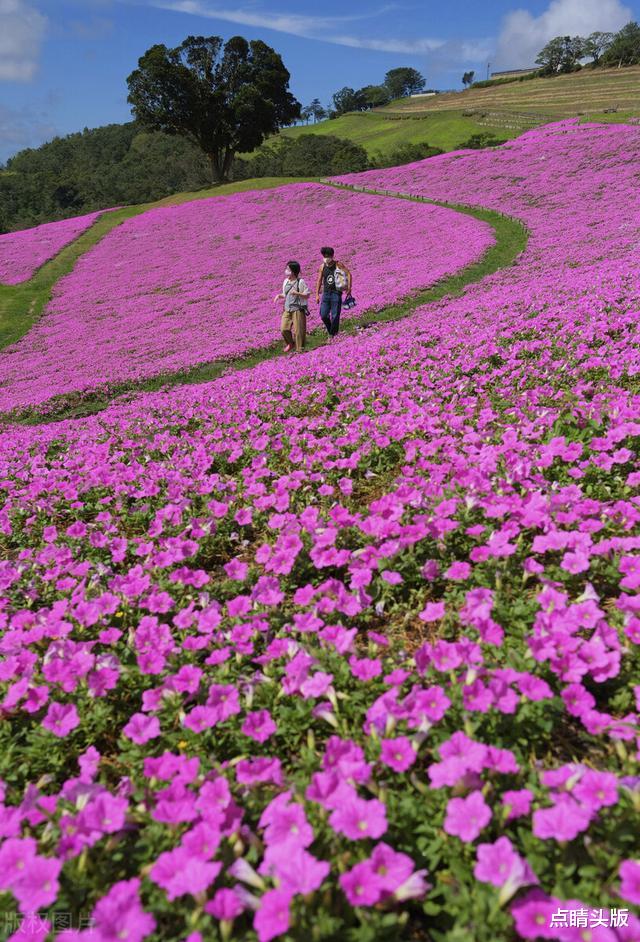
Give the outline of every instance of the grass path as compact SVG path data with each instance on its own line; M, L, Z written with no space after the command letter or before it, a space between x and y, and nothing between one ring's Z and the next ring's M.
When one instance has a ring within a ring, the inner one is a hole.
M430 286L378 311L368 311L344 321L341 325L341 334L350 335L367 325L396 321L409 315L419 306L445 298L459 296L467 286L502 268L511 265L527 245L528 233L524 225L518 220L495 211L476 206L433 200L413 195L333 183L322 179L324 185L361 192L441 206L469 215L492 226L496 242L475 262ZM160 374L149 379L135 382L129 381L87 393L67 394L50 400L40 408L1 417L7 422L32 425L50 421L84 416L98 412L108 407L115 398L125 396L129 398L138 393L169 388L177 385L207 382L231 371L248 369L261 362L283 356L279 337L273 344L232 359L221 359L196 366L192 369ZM312 328L307 338L307 353L327 343L324 328L321 323Z

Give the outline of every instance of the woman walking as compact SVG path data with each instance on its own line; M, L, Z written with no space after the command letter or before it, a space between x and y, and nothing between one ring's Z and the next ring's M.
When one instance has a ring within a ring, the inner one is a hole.
M282 292L275 296L274 301L284 300L284 308L281 321L281 333L285 341L284 352L289 352L295 346L297 352L302 352L306 342L306 318L308 314L308 299L310 295L310 291L304 279L300 277L300 265L297 261L291 260L287 264Z

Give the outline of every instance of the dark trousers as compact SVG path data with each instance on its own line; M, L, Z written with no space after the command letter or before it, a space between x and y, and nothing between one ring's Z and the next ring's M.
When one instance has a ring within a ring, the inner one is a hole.
M323 292L321 299L320 310L320 316L327 330L329 336L337 336L339 329L340 317L342 301L342 293L335 289Z

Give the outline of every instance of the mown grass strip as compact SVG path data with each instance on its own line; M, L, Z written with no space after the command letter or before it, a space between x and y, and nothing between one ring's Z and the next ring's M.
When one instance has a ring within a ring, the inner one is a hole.
M514 263L526 246L529 232L519 220L489 209L426 199L413 195L357 188L357 192L363 192L443 206L468 215L491 225L494 230L495 242L480 259L458 272L379 311L369 311L343 321L341 325L341 333L350 335L367 325L396 321L410 315L417 307L448 297L458 297L468 285ZM41 410L32 409L21 413L2 416L5 421L23 425L31 425L94 414L107 408L116 398L169 388L179 385L205 383L231 371L248 369L260 363L283 355L281 339L272 344L231 360L218 360L196 366L189 370L164 373L143 381L122 383L87 393L67 394L48 401ZM307 354L327 342L323 325L319 323L307 336ZM353 190L354 187L322 181L326 185Z
M57 281L70 272L79 257L119 224L143 211L147 207L135 206L105 212L87 229L76 239L63 248L58 254L39 268L31 279L14 286L0 285L0 349L18 341L31 327L38 318L51 297L52 290Z

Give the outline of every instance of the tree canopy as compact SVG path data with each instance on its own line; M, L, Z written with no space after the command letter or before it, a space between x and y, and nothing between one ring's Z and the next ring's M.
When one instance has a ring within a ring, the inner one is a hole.
M270 134L300 118L300 104L289 91L289 74L279 54L264 42L257 40L249 42L238 35L224 43L221 37L188 36L179 47L171 49L162 44L154 45L139 59L138 66L127 78L129 90L128 100L137 121L148 129L185 137L199 147L208 157L213 182L228 180L235 153L255 150Z
M326 134L321 135L311 132L295 137L280 137L271 142L266 142L251 158L236 161L234 168L234 178L248 178L268 176L320 176L366 170L370 165L370 160L364 148L354 142Z
M590 60L589 67L621 67L640 63L640 25L634 21L630 21L616 33L610 32L595 31L586 37L557 36L546 43L535 61L541 66L540 75L551 75L574 71L582 66L584 60Z
M6 171L0 171L0 233L118 205L143 203L164 197L175 192L197 190L211 183L208 162L200 149L184 138L144 130L134 122L120 125L114 124L57 138L37 148L24 149L7 161Z
M634 21L630 21L619 32L615 34L611 42L603 52L600 61L603 66L623 66L640 64L640 25Z

